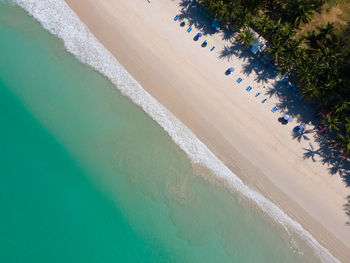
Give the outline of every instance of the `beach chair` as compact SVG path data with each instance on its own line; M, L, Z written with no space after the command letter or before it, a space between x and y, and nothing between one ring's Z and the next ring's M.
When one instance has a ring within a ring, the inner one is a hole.
M243 79L239 77L237 80L237 83L240 83Z
M250 87L249 85L246 89L246 91L250 92L252 89L251 85Z
M212 51L215 49L215 46L214 46L209 50Z
M257 97L262 93L259 92L254 96Z
M177 15L174 17L174 21L177 21L179 17Z
M277 107L273 107L272 110L273 114L274 113L278 110Z
M192 28L190 26L187 30L187 32L191 32Z
M261 103L265 103L267 100L268 99L264 99L264 101L263 99Z

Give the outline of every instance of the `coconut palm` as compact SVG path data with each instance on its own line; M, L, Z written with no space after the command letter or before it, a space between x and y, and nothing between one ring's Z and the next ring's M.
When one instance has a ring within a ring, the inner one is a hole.
M340 146L345 150L343 151L347 154L350 154L350 133L343 134L345 135L339 133L337 136L337 138L339 142L339 146Z
M259 28L263 34L264 35L266 34L269 28L271 28L272 24L272 22L269 16L267 15L265 15L261 20L260 18L259 25L260 27Z
M254 39L254 37L249 27L245 26L238 35L237 40L240 43L245 47L248 48L250 44Z
M293 23L297 26L299 26L301 22L302 23L307 23L311 21L312 15L314 13L315 5L316 4L311 1L299 0L289 0L286 5L285 8L286 12L285 13L289 22Z
M331 114L327 114L322 121L323 124L327 125L328 131L331 132L338 131L339 129L340 122L338 118L339 117L334 116Z
M239 31L237 40L247 48L253 39L249 27L251 27L266 38L270 44L267 50L272 54L275 63L279 69L287 70L294 74L293 79L305 100L312 99L316 107L326 108L334 114L325 117L323 121L327 126L332 135L339 137L343 147L349 150L350 116L350 25L343 30L335 30L333 24L327 24L309 32L304 38L297 35L296 31L301 24L308 23L314 11L321 6L326 0L196 0L210 13L230 28Z
M330 44L334 39L335 38L334 33L334 28L333 24L329 23L325 26L317 28L317 31L313 30L308 32L308 37L306 38L310 46L315 49L324 48L330 45Z
M273 42L273 45L268 47L268 51L272 52L275 62L279 63L280 61L280 57L284 55L285 49L284 45L279 41L275 41L277 42Z

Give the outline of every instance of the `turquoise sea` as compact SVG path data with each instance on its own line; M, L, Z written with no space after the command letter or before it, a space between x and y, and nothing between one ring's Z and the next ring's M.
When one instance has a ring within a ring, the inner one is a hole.
M193 166L188 158L171 140L165 131L138 107L125 97L106 79L65 51L62 41L46 32L37 21L27 15L21 8L0 1L0 217L0 262L8 263L73 262L241 262L318 262L317 258L303 242L297 241L299 249L291 248L293 243L282 229L243 199L234 195L220 186L209 183L201 174L207 172L204 168Z

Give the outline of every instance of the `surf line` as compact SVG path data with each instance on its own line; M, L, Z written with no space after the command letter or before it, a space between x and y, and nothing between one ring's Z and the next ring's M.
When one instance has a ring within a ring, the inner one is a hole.
M130 98L133 102L139 106L168 133L171 138L188 156L193 162L205 166L216 176L226 181L229 186L245 197L251 200L261 209L284 227L287 231L291 230L296 233L308 243L323 262L339 262L329 251L318 243L311 234L304 229L300 224L292 219L273 203L260 194L252 190L246 185L230 170L183 124L163 106L148 93L142 87L122 66L113 56L93 35L66 3L64 0L12 0L16 3L42 24L47 31L63 40L66 49L83 63L92 67L110 80L122 94Z

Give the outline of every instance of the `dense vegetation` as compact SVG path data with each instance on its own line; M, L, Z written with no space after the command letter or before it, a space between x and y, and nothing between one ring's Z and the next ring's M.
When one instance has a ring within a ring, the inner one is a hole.
M329 23L309 32L301 37L296 34L299 28L312 20L313 14L321 9L326 0L197 0L210 13L224 25L235 31L240 31L238 41L247 47L252 39L249 33L249 27L254 29L270 42L267 51L271 54L271 58L278 70L288 72L290 78L296 85L304 100L313 104L322 115L322 124L327 127L328 135L349 154L350 150L350 33L349 26L337 29Z

